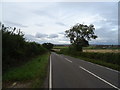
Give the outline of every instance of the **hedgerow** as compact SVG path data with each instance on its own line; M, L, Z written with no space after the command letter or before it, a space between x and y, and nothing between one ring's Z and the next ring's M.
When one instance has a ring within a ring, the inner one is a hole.
M38 55L42 54L46 52L47 52L47 50L39 44L35 42L29 42L25 40L24 35L20 30L21 29L18 29L10 27L5 27L3 24L1 28L2 34L2 65L3 73L9 69L9 68L20 65L22 63L28 61L26 60L30 60L28 58Z

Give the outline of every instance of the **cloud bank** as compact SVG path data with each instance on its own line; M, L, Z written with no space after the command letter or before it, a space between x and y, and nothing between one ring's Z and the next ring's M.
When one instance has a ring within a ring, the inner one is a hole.
M116 2L50 2L52 3L44 2L20 2L22 3L14 2L2 2L2 22L6 25L14 27L14 26L20 28L25 34L26 39L27 39L41 43L46 42L52 42L58 44L66 44L70 43L68 37L67 39L64 35L64 31L69 29L74 25L77 23L81 23L89 25L90 24L94 24L94 25L96 29L95 32L97 36L98 34L98 38L95 40L90 41L90 44L118 44L118 3Z

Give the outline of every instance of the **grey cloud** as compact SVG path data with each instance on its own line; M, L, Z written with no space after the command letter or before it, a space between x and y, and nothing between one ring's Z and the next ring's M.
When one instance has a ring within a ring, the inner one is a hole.
M107 37L110 38L115 36L116 33L117 35L118 30L116 26L111 26L107 25L109 26L103 25L102 27L98 29L96 27L95 33L103 37ZM113 29L114 29L114 30L113 31Z
M64 23L60 22L56 22L56 24L62 26L66 26Z
M43 43L50 42L54 44L59 44L60 42L58 41L65 41L63 39L59 40L59 38L57 41L53 39L48 39L51 37L43 38L38 38L35 36L29 34L28 36L28 34L24 36L27 42L28 41L33 42L34 41L41 44ZM53 38L56 38L54 37L58 35L53 34L49 35Z
M59 36L56 34L50 34L48 38L57 38Z
M115 32L115 26L117 26L118 20L118 14L116 13L120 13L117 9L118 7L117 8L118 3L116 1L115 3L113 2L94 2L95 3L90 2L84 3L79 2L72 3L68 2L66 3L58 3L58 6L55 8L51 8L51 6L46 8L41 8L35 7L40 5L43 3L36 3L31 5L31 6L35 8L25 9L22 8L28 6L30 6L25 4L23 5L18 5L17 3L8 5L8 7L6 3L6 6L4 5L6 8L4 8L4 14L3 21L4 19L7 21L14 21L14 22L4 22L12 27L13 26L26 27L28 26L23 25L24 21L22 24L16 23L15 22L15 21L21 21L22 23L23 19L27 21L29 23L31 19L31 11L33 15L34 13L33 17L35 20L34 19L33 20L32 23L35 23L34 25L41 27L45 26L43 24L39 24L42 22L37 22L37 24L36 25L36 21L35 21L40 15L40 17L51 18L53 21L54 19L57 20L54 24L62 26L64 26L64 23L60 23L62 22L58 20L64 20L66 24L67 22L69 25L69 21L70 19L71 21L72 17L76 17L75 19L73 18L73 23L75 21L80 18L82 14L88 14L95 16L93 15L98 14L102 17L106 19L107 20L102 20L94 22L95 26L99 26L102 28L98 29L96 27L96 31L95 31L99 38L101 38L101 40L97 39L98 40L91 40L93 41L97 44L115 43L117 42L118 32L117 28ZM38 39L42 38L41 42L44 41L42 42L46 41L43 39L47 39L51 40L52 41L54 39L49 39L50 37L59 37L56 35L57 36L53 35L52 36L50 35L40 34L36 34L36 36L28 35L27 34L27 38L33 40L38 41ZM62 33L57 34L61 36L62 36ZM58 41L56 40L55 42L58 42L59 40ZM52 23L48 23L46 24L50 24ZM34 33L34 32L35 31L31 32ZM18 7L20 8L15 8ZM56 18L58 17L59 19ZM56 28L55 25L54 27ZM119 42L120 44L120 39ZM60 14L59 12L60 10ZM26 14L24 14L25 12ZM113 28L114 30L112 30ZM53 32L52 30L51 32ZM36 37L37 35L37 39ZM55 38L57 39L59 38ZM34 6L35 5L37 6ZM27 10L27 13L26 12ZM15 13L17 14L14 14ZM15 18L16 17L18 18ZM119 36L120 38L120 35Z
M32 42L36 42L41 44L47 42L47 40L43 39L45 38L40 39L32 35L28 34L24 36L26 40L27 41Z
M60 38L59 41L66 41L70 42L70 39L64 36Z
M32 41L39 42L39 40L37 40L35 36L28 34L27 34L23 37L27 40L26 41L34 42Z
M118 20L116 19L106 19L108 20L98 22L94 22L96 23L103 26L103 25L107 25L116 26L118 24Z
M97 45L101 44L102 46L102 44L107 45L117 45L118 44L118 40L114 39L116 38L111 38L111 40L110 40L107 38L101 38L101 40L94 40L90 41L90 44L99 44Z
M112 24L110 25L117 25L118 24L118 20L116 19L110 19L105 22Z
M56 34L51 34L49 35L41 33L36 33L35 37L38 38L57 38L59 36Z
M61 34L64 35L66 33L64 32L60 32L57 34Z
M12 26L14 26L18 27L16 26L21 27L25 27L23 28L29 27L22 24L17 23L8 21L4 21L4 23Z
M30 38L35 38L35 36L29 34L25 34L26 39L27 37Z
M34 24L39 27L43 27L45 25L41 24Z
M35 37L38 38L44 38L48 36L47 34L37 33L36 33Z
M97 28L95 32L99 39L94 40L90 41L93 42L93 41L97 44L117 44L118 40L118 31L116 30L111 30L115 28L111 27L113 28L109 27L102 27L98 29Z
M54 16L47 12L45 11L37 10L32 13L34 13L40 16L45 16L51 18L56 18Z

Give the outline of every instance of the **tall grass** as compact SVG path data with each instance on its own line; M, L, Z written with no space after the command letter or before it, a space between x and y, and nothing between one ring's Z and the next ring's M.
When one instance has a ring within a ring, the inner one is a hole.
M37 58L34 58L25 64L19 67L13 68L12 68L3 75L3 82L14 81L12 82L17 81L28 81L26 80L31 81L32 79L32 87L40 87L42 84L46 76L49 59L49 53L47 53L42 55L35 57Z

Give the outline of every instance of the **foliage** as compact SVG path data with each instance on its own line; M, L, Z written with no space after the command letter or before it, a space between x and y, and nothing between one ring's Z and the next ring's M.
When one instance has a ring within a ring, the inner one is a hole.
M42 46L49 50L51 50L52 49L54 45L51 43L43 43Z
M80 57L81 59L81 57L86 59L87 57L87 60L94 63L95 61L95 63L103 65L104 63L104 66L107 66L114 69L118 70L117 66L118 67L120 67L120 63L119 59L120 57L120 53L96 53L82 52L78 52L73 49L65 48L67 49L61 49L61 51L57 53L61 54L65 54L76 57Z
M73 26L70 30L66 30L65 33L66 33L66 37L69 37L70 39L70 43L71 41L73 48L74 46L77 51L82 51L82 47L84 46L84 47L89 45L88 41L92 39L96 39L97 37L94 33L95 27L94 29L94 25L89 25L89 26L81 24L77 24Z
M40 44L33 42L26 42L25 37L24 39L24 34L19 30L21 29L17 29L14 27L15 28L9 27L5 27L3 24L1 29L2 33L2 55L3 53L2 58L3 62L2 60L3 68L3 73L11 67L17 66L24 62L26 62L28 59L29 58L35 55L37 55L45 53L47 50L40 45Z

